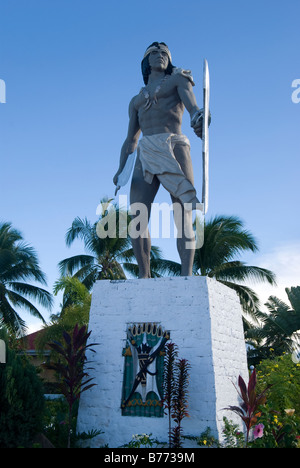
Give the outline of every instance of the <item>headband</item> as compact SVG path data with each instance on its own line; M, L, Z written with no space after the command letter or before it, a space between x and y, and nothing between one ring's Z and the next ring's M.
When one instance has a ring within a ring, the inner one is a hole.
M169 58L170 62L172 62L171 58L171 54L168 48L169 47L167 47L163 45L158 45L160 46L152 46L147 49L144 55L143 59L153 51L160 50L166 52Z

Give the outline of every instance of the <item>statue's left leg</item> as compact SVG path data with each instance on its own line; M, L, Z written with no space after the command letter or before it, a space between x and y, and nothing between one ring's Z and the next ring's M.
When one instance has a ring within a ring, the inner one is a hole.
M180 201L172 196L172 203L178 207L174 211L174 221L178 231L177 240L177 247L181 262L181 276L191 276L192 272L195 252L195 236L193 228L192 211L184 208ZM174 154L181 167L183 172L187 178L192 184L194 183L193 170L189 148L187 145L177 144L174 149Z
M142 225L147 228L138 235L131 236L132 244L135 256L137 260L139 268L139 278L151 278L150 264L151 242L150 236L148 228L148 223L151 211L151 206L160 185L156 177L154 177L153 182L149 185L144 179L141 163L138 157L137 158L133 174L130 193L130 206L141 205L140 207L141 211L138 210L136 214L132 215L132 220L142 215L143 216ZM139 229L142 229L139 223L138 222Z

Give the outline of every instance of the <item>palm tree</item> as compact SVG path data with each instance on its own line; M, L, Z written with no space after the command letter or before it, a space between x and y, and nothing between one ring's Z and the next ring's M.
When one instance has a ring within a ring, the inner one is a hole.
M82 323L77 318L75 322L72 322L71 327L73 329L77 322L79 326L88 325L89 317L89 311L91 303L91 295L90 293L83 283L82 283L75 277L67 276L61 278L55 282L53 289L55 297L59 292L63 292L63 298L61 307L62 307L60 315L61 316L67 315L66 311L72 310L72 313L78 309L82 309L86 312L81 314L83 322Z
M48 342L53 341L61 341L64 332L71 333L76 324L80 327L85 326L87 327L89 323L89 314L91 302L91 294L84 285L80 282L78 278L69 276L67 277L62 277L54 283L54 295L57 295L60 291L64 292L61 307L61 312L57 314L52 314L50 318L50 323L44 327L42 331L38 336L35 344L40 351L44 350Z
M251 329L247 331L246 336L248 344L252 345L252 349L248 352L248 357L256 362L271 355L280 355L285 352L290 353L294 351L295 347L299 342L300 336L300 286L285 289L290 305L287 304L275 296L270 296L266 304L268 312L260 312L259 317L261 321L262 325Z
M254 252L258 251L257 242L251 233L243 228L243 223L238 217L230 216L217 216L206 222L204 228L204 245L200 248L195 250L194 269L195 274L214 278L237 292L241 302L244 312L250 314L253 318L258 310L259 303L259 299L255 292L250 288L240 283L248 280L265 281L273 285L275 284L275 275L269 270L259 267L246 265L244 262L236 259L236 256L248 251Z
M121 208L115 203L111 203L111 200L103 199L100 204L101 208L98 221L94 224L90 223L87 219L75 218L66 235L66 242L67 246L71 246L75 239L83 240L87 253L70 257L63 260L59 263L60 274L64 276L71 275L76 276L87 288L90 291L96 280L108 279L113 280L122 279L126 279L126 273L138 278L138 266L135 261L135 258L130 238L128 234L128 226L131 219L127 211ZM172 267L176 267L177 263L162 259L161 252L158 247L152 246L151 255L152 276L156 277L166 274L172 274ZM113 234L105 236L105 228L111 223ZM103 235L99 235L101 227Z
M45 275L40 269L37 255L34 249L29 245L24 242L22 235L18 230L14 229L10 223L0 223L0 321L11 331L17 333L23 333L26 328L26 324L17 311L18 308L25 308L29 313L45 322L40 312L31 301L34 300L44 307L50 310L53 302L52 295L47 291L36 285L29 284L28 280L46 285Z

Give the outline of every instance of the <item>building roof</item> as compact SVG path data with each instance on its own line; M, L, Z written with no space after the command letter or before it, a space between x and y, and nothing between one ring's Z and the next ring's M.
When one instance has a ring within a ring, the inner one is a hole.
M28 352L32 353L37 351L36 343L36 339L42 335L40 334L43 334L45 330L43 329L37 331L27 335L21 338L20 341L23 349L27 352ZM49 346L44 347L49 350Z

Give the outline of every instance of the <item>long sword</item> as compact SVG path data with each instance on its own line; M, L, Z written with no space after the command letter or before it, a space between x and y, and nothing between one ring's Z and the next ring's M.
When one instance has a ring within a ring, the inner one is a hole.
M209 107L210 89L209 70L207 61L205 58L203 69L203 115L202 138L202 148L203 170L202 195L203 211L203 215L207 214L208 207L209 185Z

